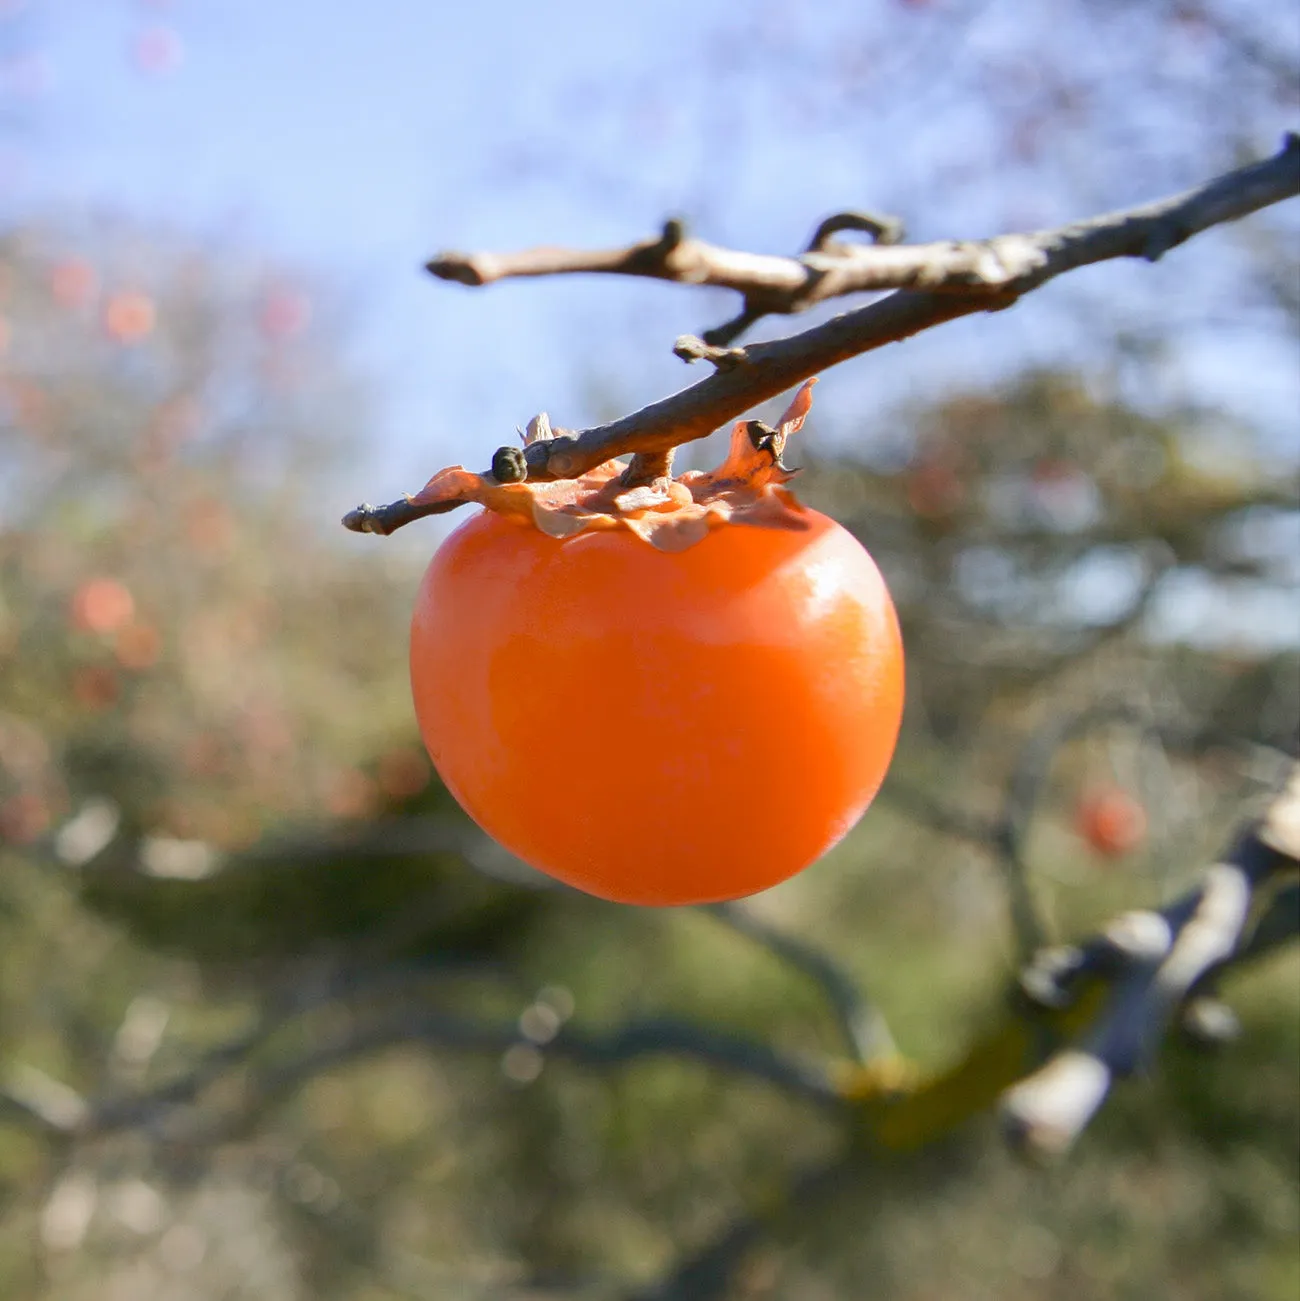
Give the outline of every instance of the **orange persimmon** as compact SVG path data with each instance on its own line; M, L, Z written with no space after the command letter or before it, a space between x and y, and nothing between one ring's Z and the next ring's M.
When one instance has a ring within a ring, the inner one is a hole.
M457 469L431 480L425 500L453 490L490 505L444 540L425 573L412 623L411 670L416 711L426 747L447 787L483 829L529 864L591 894L630 903L674 906L738 898L776 884L809 865L840 839L869 805L884 778L896 742L903 702L903 655L894 607L875 563L854 537L827 516L802 508L784 489L779 447L808 410L805 389L781 428L781 443L760 447L739 424L727 464L712 475L689 474L649 492L620 493L617 462L568 485L501 484ZM550 488L559 492L555 509L538 504Z
M1146 810L1134 796L1120 786L1104 786L1087 791L1080 799L1076 811L1076 825L1078 832L1094 851L1107 858L1123 857L1137 849L1146 838L1148 826Z

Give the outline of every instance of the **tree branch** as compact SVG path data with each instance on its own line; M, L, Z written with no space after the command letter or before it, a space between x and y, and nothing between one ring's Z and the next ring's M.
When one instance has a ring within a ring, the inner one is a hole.
M963 293L1016 289L1086 235L1097 248L1107 236L1114 246L1101 257L1141 256L1153 261L1197 231L1243 215L1286 194L1271 195L1279 178L1259 173L1268 163L1243 169L1174 199L1085 221L1054 231L1003 235L981 240L939 241L915 245L901 245L902 225L897 219L850 212L835 214L821 221L805 253L793 258L726 249L687 236L681 220L666 221L660 236L617 249L591 251L544 246L513 253L441 253L425 266L434 276L478 287L503 279L591 273L646 277L684 284L729 288L743 295L744 307L738 318L703 335L706 345L725 346L765 314L795 314L827 300L857 293L901 289ZM869 233L872 245L847 244L831 238L842 229ZM1283 152L1296 148L1288 136ZM1098 260L1089 250L1084 261Z
M1245 832L1222 861L1211 866L1195 888L1159 911L1133 913L1118 919L1100 936L1077 948L1041 953L1021 983L1034 1001L1065 1006L1090 975L1111 978L1111 994L1095 1022L1076 1044L1060 1052L1004 1094L1000 1111L1012 1143L1032 1153L1051 1154L1068 1149L1103 1102L1114 1079L1133 1074L1150 1060L1179 1008L1196 987L1236 957L1256 956L1270 946L1252 943L1250 927L1259 910L1253 906L1267 884L1300 867L1300 764L1293 764L1285 788L1272 800L1259 824Z
M435 277L478 288L502 279L569 274L613 274L732 289L743 295L744 308L734 320L705 333L705 343L724 346L764 315L796 313L826 299L867 289L886 289L930 283L935 275L950 271L954 286L959 278L999 274L979 245L926 245L917 249L887 248L903 236L902 225L896 218L847 211L827 218L818 226L804 255L794 258L729 250L688 236L681 220L669 219L659 236L618 249L589 251L545 246L506 254L443 252L425 265ZM875 242L872 246L845 244L832 238L844 229L869 234ZM874 250L885 254L882 260L867 256Z
M784 339L724 350L725 364L706 380L605 425L530 443L523 454L528 479L573 478L612 458L629 454L656 455L705 436L758 404L840 362L965 315L1009 307L1024 294L1069 270L1125 256L1155 260L1196 233L1300 194L1300 137L1292 133L1274 158L1246 166L1181 195L1044 232L1005 235L974 243L860 248L832 257L833 265L817 273L841 294L899 283L926 287L901 289L883 299ZM676 226L652 244L634 246L631 272L608 253L575 268L575 255L535 257L532 274L552 274L574 269L650 274L643 265L669 265L688 242ZM730 253L726 273L740 287L747 274L754 284L781 281L789 303L807 303L807 260L769 259ZM382 507L362 505L345 517L344 525L353 531L387 533L425 515L443 513L463 503L455 500L417 507L406 498ZM695 266L688 283L723 284L720 270L706 273ZM448 257L437 262L444 272L476 262ZM501 261L479 265L475 275L501 275ZM727 341L716 337L694 352L713 361L708 349ZM779 276L770 263L789 263ZM686 340L677 347L692 352Z
M704 910L740 934L754 941L809 978L822 990L834 1014L846 1046L857 1063L862 1064L897 1055L897 1047L883 1015L863 994L848 974L824 951L765 924L744 906L733 902L705 906Z

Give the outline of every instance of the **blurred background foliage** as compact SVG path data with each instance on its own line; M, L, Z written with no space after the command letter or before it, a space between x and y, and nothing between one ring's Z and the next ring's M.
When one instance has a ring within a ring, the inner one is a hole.
M705 911L630 911L548 887L478 836L439 786L417 742L405 684L406 619L428 538L409 546L346 538L335 521L368 486L381 385L354 353L348 295L329 274L165 221L47 206L0 223L0 1295L28 1298L589 1297L950 1297L1293 1297L1300 1286L1300 966L1292 949L1234 978L1225 991L1244 1022L1241 1040L1219 1054L1175 1043L1150 1076L1124 1086L1065 1164L1043 1171L1016 1164L980 1116L914 1154L866 1154L839 1114L692 1052L603 1064L545 1051L561 1030L597 1037L671 1022L825 1065L843 1056L829 1008L807 977ZM929 1070L954 1062L1000 1016L1016 958L1002 861L959 826L998 813L1027 744L1107 701L1158 723L1159 738L1118 718L1052 748L1025 854L1033 896L1057 938L1079 935L1120 909L1164 901L1214 854L1300 724L1300 518L1294 420L1181 383L1206 335L1245 367L1295 348L1294 213L1273 212L1176 252L1179 295L1161 302L1064 296L1058 337L1088 339L1076 357L1010 346L986 379L941 344L886 406L857 401L881 362L843 368L849 399L814 413L798 492L859 534L886 572L905 626L910 692L900 757L876 808L822 864L752 903L755 916L827 952L872 994L905 1054ZM1295 73L1265 5L1070 3L1057 21L1128 33L1107 55L975 20L1001 8L911 0L804 26L776 5L712 25L691 57L700 105L733 105L732 154L689 213L739 225L747 177L817 166L827 116L884 113L924 157L929 123L988 119L987 166L899 164L889 201L935 234L969 234L996 194L1077 216L1115 200L1113 174L1140 175L1135 200L1273 145L1278 114L1295 111ZM595 134L529 138L535 170L596 202L618 160L599 134L649 129L639 90L605 86ZM642 401L642 357L679 331L626 295L670 291L600 286L640 330L601 371L572 360L574 402L597 418ZM31 33L0 21L7 42L3 130L30 138ZM765 112L736 87L798 70L801 131L767 142ZM143 75L172 70L180 36L164 5L130 48ZM729 1283L681 1264L760 1215ZM530 171L496 141L490 202L507 205ZM617 197L652 228L665 197L618 175ZM707 325L707 302L676 289L670 319ZM938 51L955 71L901 104ZM94 1135L66 1137L89 1108L102 1120ZM515 288L501 288L489 310L509 317ZM1115 111L1140 86L1142 113Z

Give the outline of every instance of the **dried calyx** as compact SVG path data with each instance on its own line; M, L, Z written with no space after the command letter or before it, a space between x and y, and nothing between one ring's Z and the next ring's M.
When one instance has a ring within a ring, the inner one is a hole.
M802 507L783 486L796 473L781 462L787 438L801 427L810 409L813 379L801 386L774 429L752 420L734 425L729 451L721 465L711 472L689 471L677 477L661 476L649 482L628 483L628 463L611 459L577 478L551 481L526 481L527 460L518 448L501 448L493 457L491 474L477 474L458 466L442 470L408 501L415 508L473 502L529 523L551 537L564 538L594 529L627 529L662 551L678 551L695 544L714 528L727 523L790 528L805 528ZM524 436L525 445L553 437L546 420L536 420Z

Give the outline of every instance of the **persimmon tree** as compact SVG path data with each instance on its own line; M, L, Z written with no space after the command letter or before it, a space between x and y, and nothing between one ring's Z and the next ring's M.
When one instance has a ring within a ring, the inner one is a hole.
M6 1184L43 1190L35 1208L21 1202L49 1258L102 1215L156 1234L159 1260L185 1259L174 1221L122 1173L229 1194L230 1169L300 1218L321 1295L347 1287L348 1268L392 1290L700 1298L763 1289L765 1249L790 1236L854 1238L905 1204L909 1179L942 1187L1003 1177L988 1150L962 1149L989 1114L1018 1150L1043 1157L1069 1150L1119 1081L1186 1051L1172 1039L1226 1044L1234 976L1297 934L1297 780L1287 674L1242 670L1214 705L1178 690L1207 667L1166 651L1140 671L1117 650L1177 564L1248 567L1221 533L1248 513L1293 500L1278 482L1208 484L1174 471L1143 482L1132 468L1169 433L1151 415L1103 404L1066 375L1032 375L1002 401L951 397L916 414L921 434L910 462L886 470L815 458L802 479L828 513L863 538L893 585L908 653L915 735L898 760L860 839L837 851L842 878L882 892L837 897L814 928L777 918L762 900L667 914L600 904L551 886L493 847L389 736L394 696L353 723L374 753L353 770L321 696L368 697L405 638L377 568L328 574L289 496L259 496L257 476L227 484L218 500L182 451L180 398L219 395L245 355L215 347L234 300L269 345L251 374L267 382L266 432L338 406L276 406L291 373L275 339L301 312L259 310L260 294L196 293L192 319L135 286L104 293L86 267L10 249L12 263L38 267L29 292L80 314L102 374L75 384L70 350L44 354L53 375L10 355L5 455L48 490L7 535L5 679L23 704L4 715L6 883L11 913L54 917L67 968L98 946L118 963L91 969L126 1009L107 1033L75 1018L53 1051L25 1025L0 1087L5 1116L33 1145L4 1152ZM673 222L647 242L606 253L465 254L437 258L433 270L471 283L568 270L728 285L743 310L720 333L678 341L677 351L714 372L693 387L603 426L570 432L540 417L481 472L440 473L411 498L358 509L349 527L380 534L485 497L566 513L581 476L596 474L634 525L680 495L673 450L735 419L743 453L776 465L782 424L744 419L761 402L837 365L958 317L1011 306L1094 260L1196 255L1196 232L1295 196L1300 147L1138 209L1057 230L912 247L897 221L838 213L792 258L758 256L706 246ZM964 1024L973 1002L947 1006L934 972L872 959L878 905L942 863L945 879L913 907L901 952L961 903L967 853L997 873L1004 906L970 928L999 938L983 950L992 1023ZM1161 851L1145 871L1069 876L1077 803L1104 782L1142 794ZM1131 545L1147 559L1127 600L1090 625L1074 627L1050 606L1071 565L1089 549ZM794 315L815 301L868 292L890 295L784 339L745 345L744 333L762 314ZM605 733L588 761L617 767L619 701L598 702ZM252 436L238 418L207 427L213 458ZM110 517L64 525L93 482ZM110 393L119 418L86 421L73 399ZM632 1220L667 1224L652 1249L618 1240ZM1001 583L972 581L973 553L1001 554ZM617 1171L644 1194L634 1217L603 1219L625 1197ZM707 930L707 958L679 969L681 939ZM399 1245L412 1216L436 1226L419 1254ZM154 563L185 538L196 552L178 576ZM1180 1055L1172 1084L1192 1089L1210 1066ZM409 1089L394 1091L384 1057L408 1051ZM671 1203L664 1185L683 1186L728 1210ZM152 993L112 989L102 971L133 972ZM563 800L566 773L536 766L548 798ZM633 836L646 812L629 782L623 823ZM292 663L259 634L296 629ZM258 690L231 698L230 654ZM275 676L303 683L271 712ZM261 604L240 618L242 574ZM240 1201L248 1239L267 1229Z

